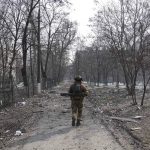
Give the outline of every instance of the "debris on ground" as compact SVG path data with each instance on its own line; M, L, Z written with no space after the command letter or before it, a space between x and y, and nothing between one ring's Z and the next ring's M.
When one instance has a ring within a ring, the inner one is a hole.
M123 121L132 122L138 123L139 122L135 120L130 118L118 117L110 117L111 119Z
M19 130L17 130L15 134L15 136L22 136L24 134Z
M140 127L134 127L136 128L131 128L132 131L139 130L143 129Z
M143 146L146 150L150 149L150 133L149 129L150 119L150 99L147 98L143 107L131 105L131 97L128 96L126 91L122 88L123 89L110 88L106 86L102 87L93 88L95 87L90 87L90 95L88 98L91 103L85 107L90 110L90 114L95 122L99 122L100 120L99 127L101 129L107 129L114 137L118 143L122 140L122 137L118 139L118 134L122 136L123 134L127 141L130 135L131 139L130 144L136 146L136 143L140 145L136 150L142 150ZM70 130L70 128L62 130L61 127L70 126L70 119L71 115L70 102L67 98L60 97L59 93L66 92L64 89L60 89L62 86L58 86L50 90L46 90L42 91L42 94L33 96L33 97L28 99L24 98L22 103L16 103L17 107L15 105L4 109L0 111L0 149L6 146L16 134L16 138L21 138L31 132L38 131L37 123L42 117L46 125L46 126L41 125L41 129L44 137L50 135L43 129L48 128L50 133L52 129L57 136L58 131L53 130L58 126L60 134L63 135ZM65 118L66 122L61 120L66 115L68 116ZM80 128L76 130L82 132ZM87 134L89 131L87 129ZM99 117L98 119L95 117ZM104 149L108 149L107 147Z
M131 104L132 100L130 95L129 97L125 88L119 89L114 88L107 86L106 86L102 88L97 87L93 87L93 90L90 99L91 102L94 106L95 107L93 111L97 108L100 108L103 112L101 116L99 112L99 114L102 119L102 121L110 125L114 124L114 128L115 128L120 131L120 132L125 131L138 143L136 144L140 144L142 148L140 149L144 148L144 150L149 150L150 148L150 132L149 128L150 120L150 101L149 96L150 98L150 93L146 93L145 101L144 106L140 106L141 99L140 95L141 95L140 90L138 91L137 96L137 101L138 105L133 105ZM113 123L109 118L111 117L121 117L119 118L113 118ZM129 118L127 119L120 119L122 118Z

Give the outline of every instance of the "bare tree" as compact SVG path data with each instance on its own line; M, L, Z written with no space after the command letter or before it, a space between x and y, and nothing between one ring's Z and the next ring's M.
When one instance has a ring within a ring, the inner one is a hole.
M62 61L66 59L63 59L66 57L69 46L71 45L75 38L76 32L76 28L75 24L66 19L66 21L65 19L61 27L58 32L60 34L57 34L56 39L57 48L58 52L58 72L57 81L58 83L61 79L62 73L62 65L64 62Z
M111 51L113 55L117 58L121 65L123 70L126 84L127 92L131 95L133 100L133 104L137 104L136 99L136 92L135 90L137 77L140 67L140 62L142 61L144 50L144 45L143 43L145 38L148 33L149 27L149 12L148 5L147 1L139 1L133 0L129 2L128 0L124 0L120 1L120 5L117 5L117 7L113 5L110 7L104 8L103 11L99 12L98 18L97 19L102 21L99 21L99 28L100 26L101 33L107 43L107 45Z
M23 59L23 64L22 73L24 85L27 87L28 85L27 73L26 69L27 53L28 48L27 47L27 36L28 36L27 34L28 30L28 26L30 22L30 19L32 15L34 9L35 9L39 2L39 0L38 0L34 2L34 0L30 0L32 1L29 3L25 3L27 8L27 16L25 21L25 25L23 29L22 45Z
M63 7L62 3L58 2L54 3L48 2L47 3L43 3L42 5L44 17L43 16L44 23L43 27L44 26L46 27L46 31L45 31L47 34L46 42L45 43L47 46L43 52L42 66L41 67L42 70L43 84L46 89L47 86L47 70L50 57L52 54L52 48L54 44L55 40L53 39L56 39L56 35L58 31L62 24L63 20L64 18L65 20L66 14L63 10L64 6Z

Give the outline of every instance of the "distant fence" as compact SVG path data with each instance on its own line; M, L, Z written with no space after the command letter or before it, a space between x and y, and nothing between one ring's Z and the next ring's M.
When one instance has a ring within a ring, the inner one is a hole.
M51 88L56 85L56 83L55 79L47 78L47 87L48 89Z
M13 86L11 81L9 80L3 80L5 81L0 80L0 107L6 106L11 104L13 101Z
M22 101L23 101L25 97L26 98L32 96L37 93L37 90L36 83L33 84L30 78L29 82L29 86L28 87L24 87L24 86L23 82L18 83L18 84L14 81L10 81L9 79L5 79L4 82L0 76L0 108L3 108L17 102ZM57 79L47 78L47 84L46 82L47 86L46 85L47 89L50 89L56 85L57 85L56 80Z

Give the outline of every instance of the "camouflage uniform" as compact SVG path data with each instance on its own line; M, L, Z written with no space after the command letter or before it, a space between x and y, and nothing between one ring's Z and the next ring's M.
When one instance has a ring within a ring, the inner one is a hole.
M72 119L75 120L77 119L77 121L80 121L82 116L83 101L84 97L82 96L72 96L71 99L72 114ZM81 89L82 93L88 94L87 90L81 83ZM75 89L73 89L76 83L74 83L74 84L70 86L69 93L73 93L73 90Z

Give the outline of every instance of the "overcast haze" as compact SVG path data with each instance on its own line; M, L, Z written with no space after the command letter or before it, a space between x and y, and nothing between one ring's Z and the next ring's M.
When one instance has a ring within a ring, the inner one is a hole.
M94 16L95 11L96 7L94 1L95 0L70 0L70 1L72 4L70 17L73 21L77 21L78 23L78 34L83 36L87 36L90 32L90 27L89 29L88 24L89 18ZM109 0L99 0L101 6L106 5L108 1Z

